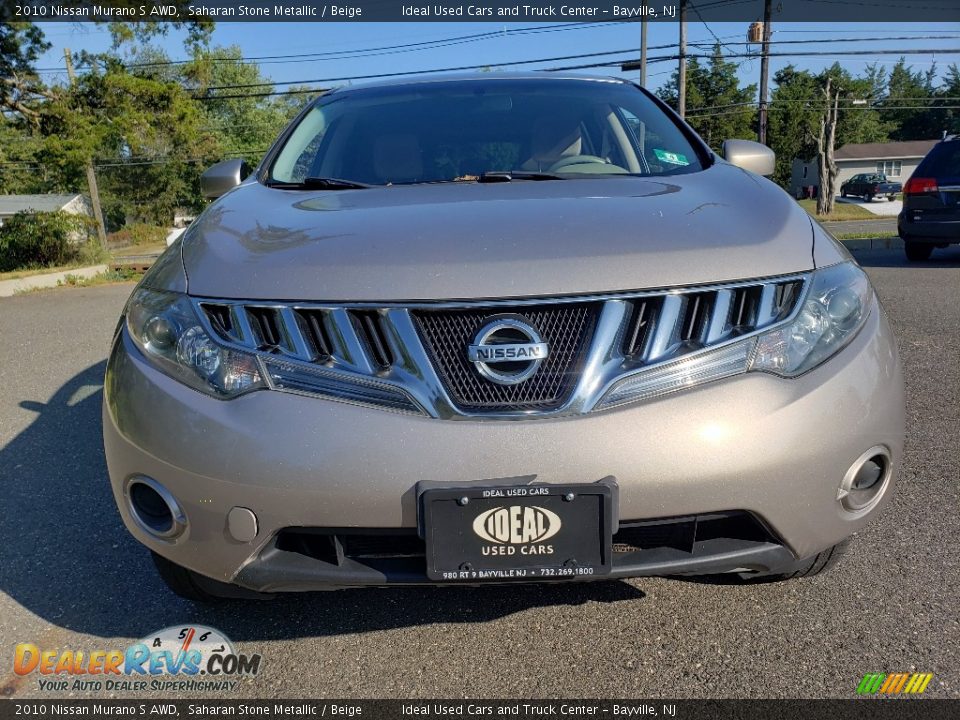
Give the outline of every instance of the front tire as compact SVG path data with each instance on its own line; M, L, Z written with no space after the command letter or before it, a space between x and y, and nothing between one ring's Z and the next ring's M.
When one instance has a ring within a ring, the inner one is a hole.
M908 261L915 262L925 261L929 259L933 250L933 246L929 244L905 241L905 254Z
M747 583L752 582L764 583L781 582L801 578L812 577L831 570L845 553L849 543L849 538L809 558L797 562L796 566L787 572L751 575L745 574L741 575L741 579Z
M151 555L159 576L172 592L182 598L195 603L208 604L216 604L232 599L273 599L272 595L254 592L235 585L224 583L208 578L181 566L151 551Z
M833 568L845 552L849 543L849 538L811 557L796 561L789 567L772 572L758 573L731 573L698 577L696 581L722 585L740 585L782 582L795 579L816 576Z

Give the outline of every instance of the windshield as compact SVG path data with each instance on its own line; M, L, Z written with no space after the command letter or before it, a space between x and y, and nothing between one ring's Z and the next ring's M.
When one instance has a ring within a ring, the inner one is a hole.
M561 177L676 174L701 170L700 157L679 129L642 90L620 82L548 79L493 79L447 81L365 89L330 95L306 113L287 139L271 166L270 180L279 184L300 184L311 178L331 178L372 185L475 181L490 173L513 173L519 178L535 179L537 174Z

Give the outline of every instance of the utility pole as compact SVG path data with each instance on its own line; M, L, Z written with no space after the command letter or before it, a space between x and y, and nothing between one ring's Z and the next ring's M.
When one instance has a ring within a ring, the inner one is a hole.
M772 0L765 0L764 7L764 13L761 58L761 73L759 94L759 116L758 139L761 144L767 144L768 108L769 50L770 40L772 35L771 20L771 8Z
M641 30L640 84L645 87L647 80L647 26L648 22L646 17L647 7L646 0L642 3Z
M96 176L92 158L89 158L86 166L86 173L89 191L97 228L98 239L102 248L107 250L107 241ZM67 74L72 88L75 84L75 76L70 49L65 47L64 53Z
M686 0L680 0L679 41L678 93L678 111L681 118L685 117L686 103Z

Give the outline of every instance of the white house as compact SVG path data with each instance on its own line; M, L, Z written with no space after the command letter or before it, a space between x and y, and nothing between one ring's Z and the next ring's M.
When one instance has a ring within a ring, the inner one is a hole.
M0 226L8 218L21 211L44 212L62 211L68 214L85 215L93 217L90 202L82 194L38 194L36 195L0 195Z
M883 173L892 181L906 182L919 163L939 140L921 140L880 143L847 144L837 149L834 156L838 171L838 186L858 173ZM816 157L808 161L793 159L792 166L790 192L796 197L815 196L820 184ZM810 188L814 188L811 194Z

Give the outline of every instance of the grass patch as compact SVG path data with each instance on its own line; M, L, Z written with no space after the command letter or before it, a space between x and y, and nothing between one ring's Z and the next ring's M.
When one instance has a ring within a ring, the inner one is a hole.
M118 270L107 270L91 277L83 277L71 274L66 275L64 279L58 282L58 287L66 286L79 287L87 287L106 284L138 281L144 274L135 271L124 269Z
M113 246L125 247L131 245L135 246L152 245L163 242L169 232L168 228L142 223L134 223L124 227L119 230L108 235L108 245Z
M801 207L816 219L820 221L872 220L877 220L881 218L860 206L854 204L835 202L833 212L826 216L816 216L816 200L812 199L804 199L798 201Z
M897 232L893 231L894 232L889 232L850 233L833 234L839 240L879 239L895 238L899 237Z
M68 263L50 266L46 266L36 263L10 271L0 272L0 281L7 280L12 280L50 273L62 272L68 270L103 264L108 261L109 255L97 242L91 241L75 248L74 259Z
M75 262L67 265L48 267L38 267L9 271L0 273L0 281L20 279L37 275L59 272L75 269L89 265L89 263L79 262Z

